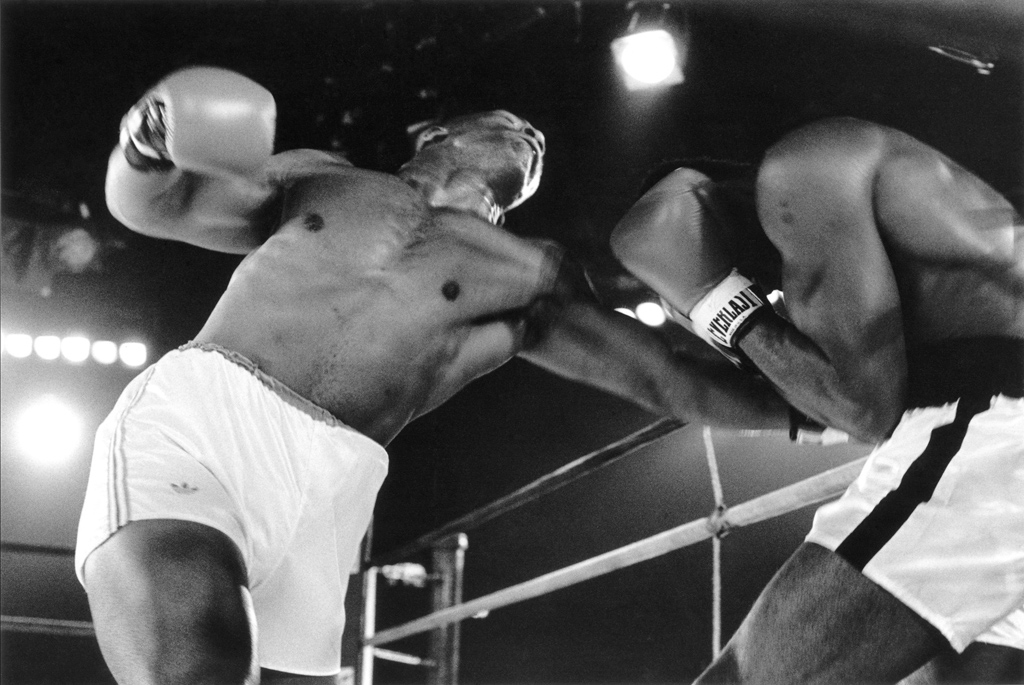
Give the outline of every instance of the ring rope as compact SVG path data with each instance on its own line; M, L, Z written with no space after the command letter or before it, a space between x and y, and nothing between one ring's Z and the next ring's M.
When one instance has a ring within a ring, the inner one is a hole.
M621 439L583 456L494 501L450 522L402 547L374 557L371 562L374 567L405 560L420 552L431 549L436 542L457 533L466 533L489 521L549 494L579 479L616 462L620 459L683 427L685 424L675 419L663 418Z
M473 616L477 614L531 599L668 553L714 536L707 518L702 518L569 566L481 597L446 608L407 623L380 631L364 640L365 645L381 645L441 627ZM731 507L721 515L723 525L735 527L748 525L785 514L839 495L854 480L866 461L866 456Z
M90 637L95 634L92 623L84 621L28 617L12 616L0 616L0 629L6 632L13 632L75 637Z

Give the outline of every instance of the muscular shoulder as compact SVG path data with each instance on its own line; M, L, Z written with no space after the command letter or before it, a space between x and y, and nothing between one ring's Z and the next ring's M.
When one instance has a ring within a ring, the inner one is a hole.
M325 151L308 149L296 149L279 153L273 156L267 164L267 176L271 183L281 186L287 187L298 181L313 177L332 173L344 169L351 169L355 167L342 154Z
M934 151L905 133L876 123L848 117L823 119L801 127L787 134L767 150L757 175L757 194L761 200L799 187L825 189L833 193L858 195L870 187L880 167L893 158L912 152L919 157L925 154L935 155Z
M894 129L872 122L850 117L830 117L804 125L786 134L767 151L766 160L788 156L811 155L825 153L832 155L856 151L879 150L895 138L904 135Z

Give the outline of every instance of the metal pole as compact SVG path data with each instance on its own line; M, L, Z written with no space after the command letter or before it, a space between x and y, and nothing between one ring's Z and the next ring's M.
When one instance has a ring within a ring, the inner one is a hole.
M434 612L461 603L465 552L468 546L468 537L463 533L459 533L438 541L433 548L433 573L436 578L433 590L432 606ZM430 638L430 659L435 665L429 670L428 685L457 685L458 681L460 643L460 623L456 622L441 627L433 631Z
M360 685L373 685L373 672L374 646L365 642L375 635L377 581L378 567L368 567L363 574L363 600L362 633L363 643L358 664Z

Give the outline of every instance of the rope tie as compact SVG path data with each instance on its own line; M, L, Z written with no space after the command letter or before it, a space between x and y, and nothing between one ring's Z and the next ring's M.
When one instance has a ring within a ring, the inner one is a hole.
M732 526L726 519L726 515L729 509L725 504L718 504L712 512L707 518L705 523L707 530L715 536L715 539L722 539L731 532Z

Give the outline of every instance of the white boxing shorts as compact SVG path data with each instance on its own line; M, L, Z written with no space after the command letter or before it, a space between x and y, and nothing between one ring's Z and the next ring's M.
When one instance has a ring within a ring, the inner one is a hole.
M834 551L938 629L959 653L977 640L1024 650L1024 399L1001 395L970 398L907 411L891 437L871 453L860 475L839 500L819 508L807 540Z
M263 667L302 675L331 675L339 673L346 588L389 463L385 449L268 376L239 354L211 345L190 344L166 355L130 382L97 433L88 487L78 532L76 563L78 577L88 591L82 568L89 554L128 522L149 519L177 519L208 525L226 534L236 545L246 565L257 628L259 664Z

